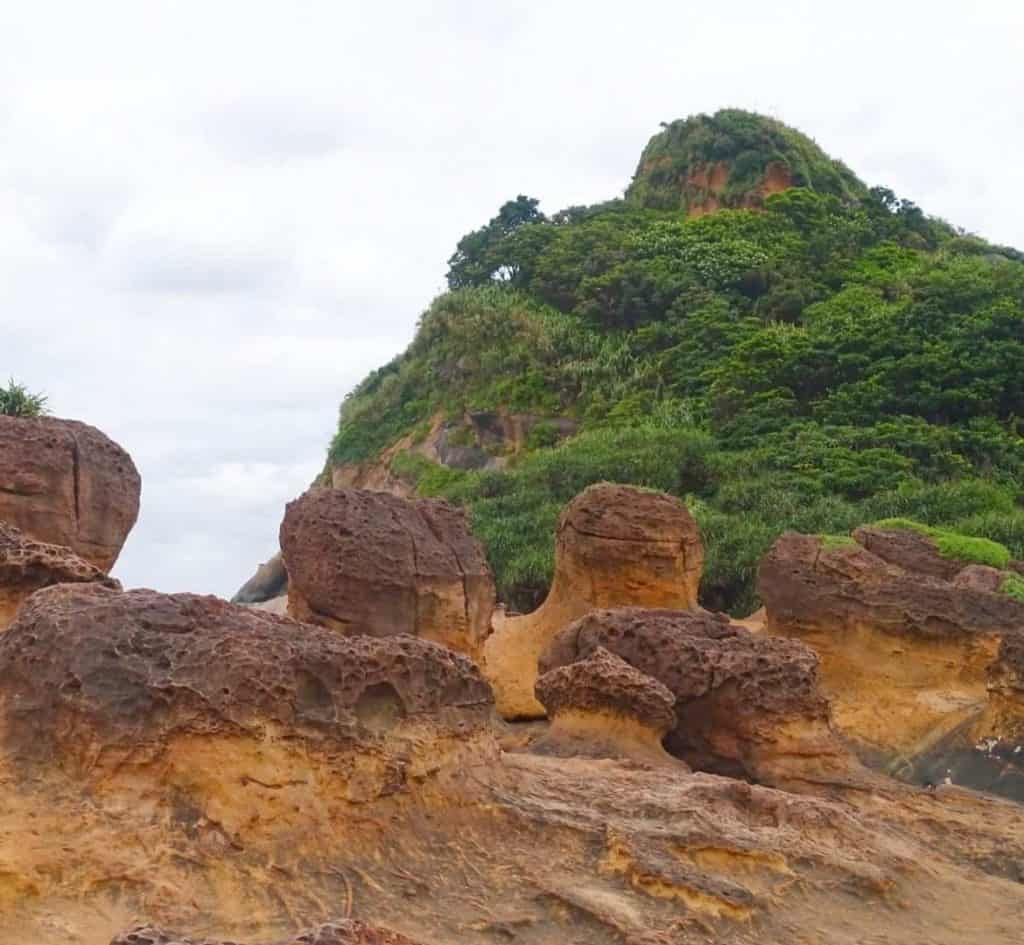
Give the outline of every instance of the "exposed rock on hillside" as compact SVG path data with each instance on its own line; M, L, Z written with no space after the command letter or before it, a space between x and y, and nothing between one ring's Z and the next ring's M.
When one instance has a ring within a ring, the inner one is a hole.
M141 486L140 476L127 453L98 430L78 422L47 417L24 418L0 416L0 520L16 526L34 540L65 546L103 571L110 571L138 515Z
M18 529L0 522L0 631L4 630L14 618L21 604L37 590L55 584L66 583L97 582L118 591L121 585L102 571L79 557L66 548L35 541L25 537Z
M158 760L188 777L226 787L243 774L232 766L250 765L250 775L271 783L293 776L279 768L282 740L323 758L338 771L334 788L352 799L375 797L398 789L427 741L437 756L479 732L492 702L489 690L471 662L438 646L408 637L347 639L324 629L194 595L164 595L145 590L118 593L95 584L55 586L35 594L0 640L0 714L5 749L26 764L53 764L97 778L123 765L144 767ZM241 757L227 752L213 764L208 745L227 737ZM263 760L246 754L254 743L264 744Z
M639 206L657 209L682 209L693 217L725 208L756 208L762 206L765 198L794 185L850 199L865 192L865 187L843 163L831 159L809 138L778 120L735 109L726 109L711 115L699 115L667 124L647 143L626 197Z
M664 743L670 752L698 768L775 783L795 784L846 777L859 768L831 733L828 702L818 689L818 657L807 647L795 641L759 637L729 622L726 616L702 611L623 609L594 611L558 633L539 661L543 680L557 667L569 667L605 648L641 672L659 681L672 693L677 720Z
M599 647L582 659L554 669L540 677L536 685L536 694L552 722L550 734L532 746L533 750L547 754L634 758L640 760L664 762L669 760L661 744L665 735L676 726L675 697L666 687L603 648Z
M382 637L403 634L422 637L469 654L477 654L489 631L495 600L494 580L479 542L471 535L465 513L441 500L409 500L366 490L314 488L287 506L280 533L285 564L289 574L289 614L346 633Z
M1000 652L1011 653L1024 629L1024 602L987 589L992 583L972 566L963 579L953 582L902 569L856 544L826 547L818 537L790 533L781 537L762 562L758 584L767 609L766 632L802 639L820 654L825 684L834 701L835 719L842 731L857 744L865 758L907 775L927 779L946 774L945 761L949 754L987 739L1013 737L1024 710L1011 685L1000 700L989 699L994 676L1010 680L1014 673L1000 673Z
M505 718L543 717L544 711L534 694L538 657L555 634L574 619L596 608L634 605L649 607L685 608L695 606L703 561L703 549L696 521L677 498L632 487L605 483L589 487L567 506L560 517L557 534L555 571L552 587L543 605L530 615L505 620L485 644L485 670L495 692L498 709Z

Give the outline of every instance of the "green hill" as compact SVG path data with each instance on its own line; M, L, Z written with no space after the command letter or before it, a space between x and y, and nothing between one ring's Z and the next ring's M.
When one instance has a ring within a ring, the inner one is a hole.
M960 232L883 189L866 187L805 137L774 120L729 110L670 124L648 144L626 199L543 216L529 197L508 202L489 223L461 240L450 262L449 291L429 305L410 349L366 378L344 403L328 466L385 463L421 493L443 495L466 505L486 546L504 599L517 608L531 607L544 595L551 572L554 524L560 507L587 484L606 479L662 489L685 497L701 523L709 555L701 596L707 605L742 612L754 608L754 574L760 555L783 529L839 534L864 521L899 516L1002 541L1016 557L1024 555L1024 518L1019 485L1024 463L1024 256ZM429 461L417 449L437 417L447 418L445 437L504 468L454 468ZM478 410L530 417L530 433L510 447L487 439L471 415ZM726 162L728 174L717 178L717 212L687 182L707 163ZM784 165L791 185L778 192L763 183ZM380 453L404 437L406 448L381 461Z

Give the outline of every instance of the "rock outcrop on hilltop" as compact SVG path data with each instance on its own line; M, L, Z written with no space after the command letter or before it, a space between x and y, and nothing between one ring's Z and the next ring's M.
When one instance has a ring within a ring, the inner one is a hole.
M659 681L673 696L676 721L664 743L669 751L694 767L769 783L792 785L841 778L857 773L858 766L831 732L829 705L818 685L818 658L811 649L796 641L761 637L729 622L727 616L699 610L679 611L628 608L594 611L559 632L539 661L542 681L559 667L566 669L606 649L642 673Z
M120 584L98 568L77 556L67 548L35 541L25 537L18 529L0 521L0 631L4 630L14 618L21 604L37 590L54 584L67 583L97 582L109 588L120 590Z
M322 924L281 941L280 945L418 945L410 939L389 930L371 926L356 920L344 919ZM243 945L238 942L217 941L206 938L201 939L181 936L163 929L148 926L137 928L116 936L109 945Z
M1024 711L1013 684L996 681L1015 679L1012 654L1024 629L1024 602L997 590L1001 582L975 564L962 567L951 581L934 575L938 567L931 555L894 542L885 546L886 554L920 570L906 570L854 542L827 543L818 537L791 533L781 536L761 564L758 587L766 606L766 633L801 639L820 654L825 685L834 702L835 722L866 760L919 780L941 780L955 775L954 756L965 750L977 763L968 783L1017 795L1021 788L1015 766L982 763L980 745L1010 742L1008 754L1015 755ZM865 542L878 546L870 535Z
M667 495L627 486L604 483L589 487L565 508L558 523L554 580L544 604L531 614L505 620L484 646L485 671L493 687L499 712L508 719L544 717L544 710L534 694L538 658L554 636L571 621L596 608L627 606L686 608L695 606L703 562L703 548L697 524L682 502Z
M68 547L79 556L104 571L110 571L138 515L141 486L140 477L128 453L99 431L80 422L47 417L29 418L0 416L0 520L15 526L35 540Z
M467 654L477 654L490 630L495 594L493 578L480 544L470 532L465 512L441 500L411 500L364 490L315 487L287 506L280 532L283 555L289 578L289 613L297 619L319 624L342 632L380 637L406 634L431 640Z
M544 754L620 758L659 762L670 761L662 746L662 738L676 726L675 697L662 683L636 669L600 646L588 656L540 675L536 685L536 696L544 707L551 723L550 733L531 745L531 750Z

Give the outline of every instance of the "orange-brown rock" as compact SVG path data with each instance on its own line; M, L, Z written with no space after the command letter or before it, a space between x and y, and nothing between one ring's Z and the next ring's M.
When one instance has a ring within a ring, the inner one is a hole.
M559 632L540 659L541 680L558 667L567 668L605 648L645 675L660 681L673 696L676 719L665 743L670 752L697 768L779 784L796 784L848 776L859 768L831 732L828 703L818 686L818 659L813 651L799 642L758 636L730 622L726 616L701 610L681 611L626 608L594 611Z
M686 608L695 606L703 563L703 549L697 524L682 502L667 495L630 486L603 483L591 486L569 503L560 517L556 540L555 572L550 592L541 607L527 616L506 619L484 645L485 671L494 690L499 712L507 719L542 717L545 711L534 695L538 657L554 636L570 622L594 609L623 606Z
M350 919L343 919L322 924L282 941L281 945L417 945L413 940L394 932ZM144 926L116 936L109 945L242 945L242 943L204 938L200 939L182 936L159 928Z
M105 572L111 569L138 515L141 484L139 475L128 453L99 431L80 422L51 418L21 418L0 416L0 520L15 526L35 540L67 547Z
M550 732L531 746L532 750L546 754L622 758L665 763L671 761L662 746L662 738L676 726L675 697L662 683L642 673L601 646L582 658L555 668L541 676L536 683L536 694L551 721Z
M114 589L120 589L119 583L66 548L35 541L27 538L16 528L0 521L0 632L13 620L22 603L37 590L55 584L64 583L97 582Z
M348 775L347 793L353 797L374 796L398 789L417 762L416 736L429 739L434 747L470 740L482 728L493 700L487 686L469 660L436 645L412 638L346 638L330 631L208 597L137 590L122 594L96 584L57 585L34 594L0 640L0 713L5 751L25 765L56 765L96 776L119 766L173 765L183 742L230 736L233 741L254 740L264 745L268 768L274 769L275 746L283 740L326 758ZM193 778L225 778L224 790L231 791L231 757L227 754L208 772L193 771ZM263 781L288 780L289 772L274 770Z
M1010 715L1024 719L1024 703L1009 697L995 713L990 706L991 675L1001 648L1024 632L1024 603L987 589L991 582L974 571L955 582L907 571L884 560L858 544L826 548L817 537L790 533L781 537L760 565L759 592L767 607L766 632L798 638L813 647L821 657L824 683L833 700L836 724L868 760L908 775L951 750L949 740L1001 738L1006 734Z
M855 541L880 558L907 571L923 574L950 581L965 567L966 562L941 555L934 541L924 533L908 528L883 528L875 526L863 526L854 530L852 534Z
M403 634L421 637L472 655L477 654L489 631L495 596L493 577L480 544L471 533L465 513L441 500L407 500L391 495L354 489L314 488L288 505L280 531L281 545L289 577L289 613L295 618L320 624L350 635L391 636Z
M999 592L1007 573L998 569L983 565L972 564L968 565L957 572L952 582L955 587L991 593Z

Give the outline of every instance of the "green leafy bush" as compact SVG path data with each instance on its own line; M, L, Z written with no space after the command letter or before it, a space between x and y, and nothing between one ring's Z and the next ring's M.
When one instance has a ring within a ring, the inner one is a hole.
M47 397L41 394L30 392L25 386L18 383L12 378L6 388L0 386L0 415L16 417L36 417L47 413Z

